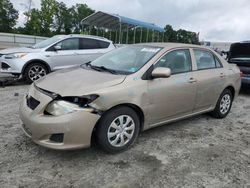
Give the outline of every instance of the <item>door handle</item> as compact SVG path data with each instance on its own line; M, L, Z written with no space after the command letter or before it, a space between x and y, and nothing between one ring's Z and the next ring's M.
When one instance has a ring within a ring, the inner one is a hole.
M198 81L194 78L190 78L188 82L191 83L196 83Z
M224 73L220 73L220 77L223 78L225 77L225 74Z

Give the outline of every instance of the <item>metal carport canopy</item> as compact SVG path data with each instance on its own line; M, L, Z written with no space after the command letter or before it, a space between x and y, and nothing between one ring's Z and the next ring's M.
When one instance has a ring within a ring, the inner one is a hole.
M162 28L152 23L149 23L133 19L127 17L121 16L117 14L111 14L100 11L97 12L83 19L82 22L83 25L92 26L103 27L109 29L119 29L121 25L127 25L129 28L140 27L153 30L160 32L164 32L164 28Z

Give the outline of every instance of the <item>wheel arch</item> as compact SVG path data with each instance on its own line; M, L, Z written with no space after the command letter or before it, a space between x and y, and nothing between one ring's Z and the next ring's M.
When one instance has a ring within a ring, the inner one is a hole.
M50 71L51 73L51 68L48 63L40 59L33 59L29 61L25 63L25 64L22 69L22 75L23 75L25 70L30 64L35 63L40 63L44 65L44 67L45 65L49 73Z
M123 104L119 104L112 107L104 112L103 112L101 116L102 116L109 112L109 111L114 109L115 108L124 107L128 107L134 110L138 116L140 120L140 132L143 131L144 127L144 125L145 117L142 109L137 105L130 103L121 103ZM99 122L101 121L102 117L97 121L97 122L94 127L94 128L92 132L91 140L93 140L95 137L95 133L98 127L99 126L100 126Z
M234 87L231 85L228 86L224 89L227 89L231 91L233 99L234 101L235 95L235 91L236 91Z

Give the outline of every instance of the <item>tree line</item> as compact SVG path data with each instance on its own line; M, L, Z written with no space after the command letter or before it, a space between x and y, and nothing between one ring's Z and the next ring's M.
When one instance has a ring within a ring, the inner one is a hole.
M34 35L50 37L57 34L64 34L81 33L82 29L81 20L95 12L96 11L92 9L85 4L76 4L68 8L65 3L54 0L41 0L41 5L40 9L36 8L33 8L23 14L26 16L25 23L21 26L17 27L16 25L18 20L19 12L14 7L10 0L0 0L0 32ZM128 35L128 40L126 37L122 37L122 42L124 43L128 41L128 43L139 42L146 42L151 36L151 41L155 41L160 38L160 41L169 42L176 42L198 44L199 40L197 33L191 31L183 30L185 29L174 30L171 25L165 25L165 31L164 36L162 35L153 34L151 30L148 35L146 30L143 30L143 37L134 39L134 33L132 30ZM94 35L100 35L105 37L110 38L110 36L113 41L117 41L117 34L113 31L103 30L99 30L94 27L87 31ZM137 36L140 31L136 31Z

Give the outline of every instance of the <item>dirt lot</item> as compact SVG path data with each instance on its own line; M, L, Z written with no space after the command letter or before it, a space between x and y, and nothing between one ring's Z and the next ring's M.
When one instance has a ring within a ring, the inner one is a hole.
M21 130L21 123L18 116L18 104L26 91L27 86L10 86L12 87L0 88L0 188L25 187L115 187L208 187L214 188L219 187L250 187L250 91L243 91L240 96L235 102L233 106L232 111L226 119L222 120L216 120L207 115L203 115L166 126L159 127L142 133L134 146L130 150L120 154L114 155L109 155L104 153L96 146L86 150L60 152L46 149L36 145L29 139L25 136Z

